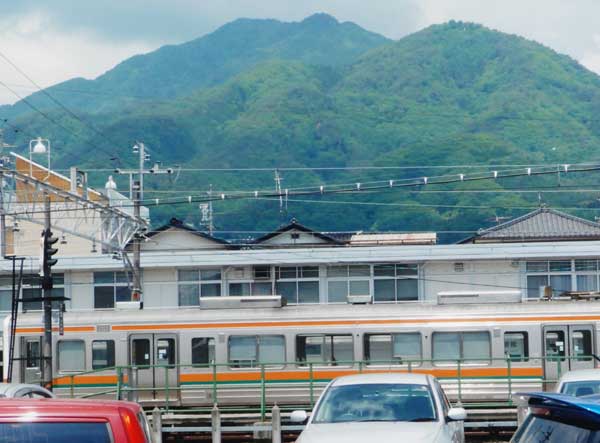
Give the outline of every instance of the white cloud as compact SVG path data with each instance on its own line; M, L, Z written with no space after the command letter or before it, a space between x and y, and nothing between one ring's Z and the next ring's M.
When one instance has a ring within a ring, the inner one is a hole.
M117 45L99 40L90 34L61 32L47 26L48 20L41 13L34 13L20 18L11 28L0 25L0 49L4 55L42 86L49 86L73 77L94 78L129 56L148 51L153 48L143 42L132 41ZM21 95L30 95L36 88L4 60L0 60L0 79ZM0 103L11 103L19 99L13 93L0 86Z

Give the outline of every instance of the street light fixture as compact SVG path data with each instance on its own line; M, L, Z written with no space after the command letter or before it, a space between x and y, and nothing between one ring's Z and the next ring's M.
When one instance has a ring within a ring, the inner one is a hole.
M29 145L30 174L31 177L33 177L33 171L32 158L33 154L47 154L47 159L48 177L50 174L50 170L51 166L50 161L51 149L51 145L50 140L39 137L36 139L30 140Z

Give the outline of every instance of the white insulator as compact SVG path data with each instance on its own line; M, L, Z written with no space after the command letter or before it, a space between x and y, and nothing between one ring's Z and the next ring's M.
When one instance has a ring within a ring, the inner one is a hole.
M493 171L493 175L495 179L496 178L498 177L498 171Z
M566 164L564 166L563 164L564 172L568 172L568 170L570 166L571 165Z
M423 177L423 183L426 184L428 183L428 177Z
M323 194L324 190L324 186L320 186L320 193Z
M527 168L527 175L531 175L531 168Z
M389 186L392 187L394 186L394 180L389 180Z
M464 174L459 174L460 181L464 181Z
M356 186L357 190L360 190L361 186L361 183L356 183Z

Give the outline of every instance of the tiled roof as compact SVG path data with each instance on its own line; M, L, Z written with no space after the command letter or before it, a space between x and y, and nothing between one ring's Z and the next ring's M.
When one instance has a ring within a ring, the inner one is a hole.
M559 211L550 208L542 207L534 211L494 227L479 231L473 240L526 240L573 239L581 239L600 238L600 224Z

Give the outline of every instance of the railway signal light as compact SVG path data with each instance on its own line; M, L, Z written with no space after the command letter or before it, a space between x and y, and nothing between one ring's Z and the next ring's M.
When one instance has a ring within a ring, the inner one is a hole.
M59 238L54 236L50 229L43 230L43 237L42 266L43 276L42 285L43 289L52 289L52 285L51 268L56 264L58 260L52 257L58 252L58 249L53 247L59 240Z

